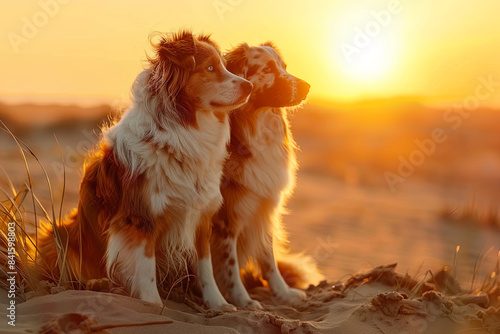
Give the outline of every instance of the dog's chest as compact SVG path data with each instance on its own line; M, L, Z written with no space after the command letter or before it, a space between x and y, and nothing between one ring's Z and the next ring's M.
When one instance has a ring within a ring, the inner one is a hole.
M293 146L289 142L290 136L286 122L285 116L270 109L261 113L256 120L254 133L247 132L248 137L247 141L250 147L251 155L251 159L245 160L244 173L245 183L255 191L266 197L274 197L287 187L292 181L293 175L292 171L295 159L294 150Z
M170 206L183 210L203 211L212 206L217 207L222 200L219 187L222 174L223 163L227 156L226 144L229 137L228 124L215 124L216 128L203 128L201 123L200 128L192 131L197 131L189 140L195 141L191 147L196 151L184 155L174 148L168 146L155 152L156 163L152 165L148 172L148 176L150 192L151 207L154 214L162 214Z

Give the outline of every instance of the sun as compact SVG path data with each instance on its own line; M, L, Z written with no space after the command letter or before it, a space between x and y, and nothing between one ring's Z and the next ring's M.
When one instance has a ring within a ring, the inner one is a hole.
M352 80L361 81L371 81L383 79L395 66L396 53L390 42L380 38L375 40L369 41L369 45L362 47L355 47L343 46L344 48L341 53L340 66L345 75Z
M388 73L391 68L391 55L388 46L382 40L372 45L359 50L359 53L354 54L348 59L343 67L345 74L354 79L370 81L376 79L380 79L383 75Z
M370 84L374 82L378 84L387 79L398 68L397 59L397 54L401 44L398 38L398 32L395 28L395 23L391 25L387 24L383 25L370 15L364 12L355 12L332 24L330 36L330 50L329 54L333 57L332 62L337 74L341 73L345 79L353 83L366 84Z

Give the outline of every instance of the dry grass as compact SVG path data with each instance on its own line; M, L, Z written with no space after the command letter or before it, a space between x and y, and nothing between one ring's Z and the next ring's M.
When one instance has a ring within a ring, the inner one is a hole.
M476 298L480 305L486 308L491 306L496 307L500 307L500 253L499 251L495 266L486 272L489 273L484 277L479 277L479 270L485 266L486 258L492 255L493 247L492 247L482 254L478 255L473 271L473 277L469 288L464 288L460 283L460 272L457 272L456 265L460 252L460 246L456 246L453 262L451 266L445 266L440 270L436 272L429 270L422 274L422 265L411 277L407 272L404 276L395 273L396 264L378 267L373 269L368 276L364 275L354 275L348 282L346 287L349 288L349 284L363 282L376 281L383 282L390 286L394 286L396 291L406 293L410 299L419 298L425 293L429 291L438 291L443 293L448 296L453 296L460 299L468 300Z
M37 291L40 286L40 276L51 278L56 285L74 289L75 285L80 286L80 280L76 274L65 261L69 241L64 242L61 236L62 223L62 204L64 200L65 178L64 174L63 188L60 207L55 207L51 181L44 167L37 156L29 146L13 134L5 124L0 120L1 130L8 133L15 142L23 159L28 181L20 189L16 190L8 175L3 171L7 188L0 186L0 261L1 271L0 284L7 286L7 272L17 272L16 288L17 296L23 300L27 299L26 293L30 291ZM44 267L40 265L40 254L38 247L39 234L44 224L49 224L54 231L54 236L59 256L57 264L60 275L45 271ZM33 159L44 174L47 188L50 198L50 204L47 208L41 203L33 182L30 170L31 167L29 161ZM29 214L33 214L33 221L28 222L26 218ZM27 232L30 223L34 233ZM9 265L9 259L14 266L14 271ZM13 233L9 234L9 223Z
M461 208L447 204L444 205L438 214L439 218L448 222L464 224L469 224L475 226L479 226L488 227L500 230L500 221L498 213L498 208L492 205L485 209L480 208L477 204L474 198L472 200Z

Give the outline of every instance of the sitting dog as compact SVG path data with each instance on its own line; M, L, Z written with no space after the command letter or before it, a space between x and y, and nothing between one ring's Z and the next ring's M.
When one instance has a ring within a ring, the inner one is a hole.
M219 287L235 306L262 309L260 303L250 298L240 276L240 270L250 263L260 271L262 277L268 284L272 293L278 300L292 304L296 303L304 299L306 295L303 291L289 287L277 267L275 256L282 255L287 241L282 226L281 216L284 210L284 206L294 187L297 167L295 155L296 145L291 134L287 117L287 107L297 106L307 97L310 85L288 73L283 59L272 43L268 42L257 47L250 47L246 44L240 45L225 55L228 70L252 82L254 86L249 102L230 114L231 136L229 149L230 155L225 165L221 190L224 200L223 206L214 218L213 234L211 240L214 270ZM309 277L315 279L321 276L310 258L295 254L295 258L308 265ZM293 268L299 271L305 268Z
M228 311L236 308L226 302L215 283L211 261L210 240L212 218L222 203L220 184L230 133L228 112L246 102L252 90L252 83L227 71L218 46L206 35L195 36L190 32L182 31L176 34L161 36L159 43L153 43L155 54L149 58L149 68L139 74L133 86L133 104L115 125L103 130L99 146L85 165L78 207L57 231L64 246L67 241L66 261L79 281L108 276L112 280L124 286L132 296L156 304L162 304L156 280L177 275L186 268L186 260L197 275L204 302L210 307ZM62 260L55 244L54 231L50 228L40 242L39 249L49 271L57 271Z

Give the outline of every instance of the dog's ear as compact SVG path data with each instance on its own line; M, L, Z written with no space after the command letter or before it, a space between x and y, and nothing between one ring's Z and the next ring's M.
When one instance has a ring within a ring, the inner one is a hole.
M162 38L156 48L158 56L164 61L168 60L180 67L187 70L194 70L196 65L195 58L196 46L194 37L191 32L186 31L182 31L169 38Z
M280 57L282 57L280 50L278 49L274 43L275 42L270 41L266 41L265 43L260 44L260 46L267 46L272 48L277 52Z
M189 79L190 73L195 67L196 40L190 31L182 31L178 33L166 35L160 34L160 40L152 43L151 39L158 34L149 37L154 51L154 57L147 56L149 63L146 85L148 99L150 104L153 117L160 128L167 129L171 121L180 125L186 125L192 123L192 110L189 103L183 100L182 95L183 90Z
M236 75L245 77L246 73L247 61L247 52L249 49L248 43L242 43L232 50L227 53L224 57L226 61L226 67L228 71Z

